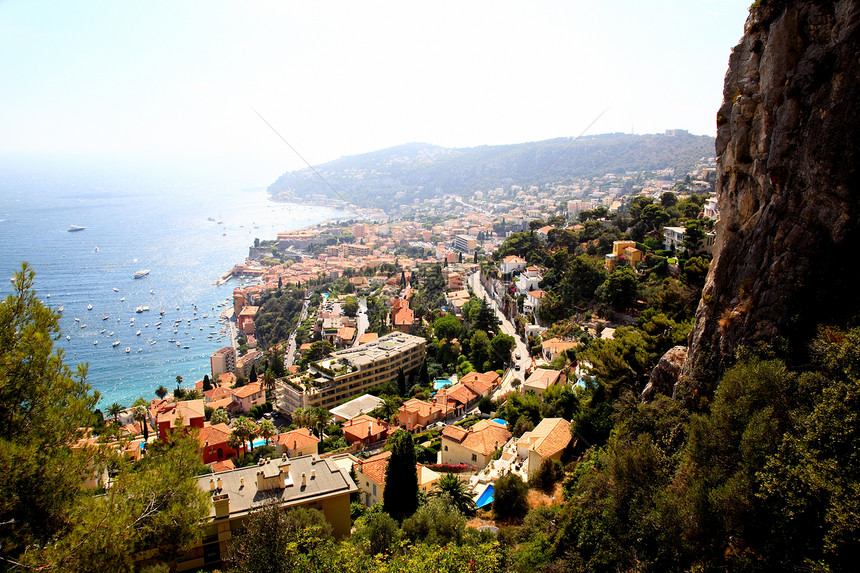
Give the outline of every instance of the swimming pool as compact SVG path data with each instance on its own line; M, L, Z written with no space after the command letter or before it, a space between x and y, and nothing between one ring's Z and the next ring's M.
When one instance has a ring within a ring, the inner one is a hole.
M492 503L494 499L494 489L493 485L488 485L480 495L475 503L477 508L481 508Z
M506 425L506 420L499 418L496 418L492 419L492 421L498 424L502 425Z
M448 380L436 380L434 384L434 389L437 390L437 391L441 389L452 385L452 382Z

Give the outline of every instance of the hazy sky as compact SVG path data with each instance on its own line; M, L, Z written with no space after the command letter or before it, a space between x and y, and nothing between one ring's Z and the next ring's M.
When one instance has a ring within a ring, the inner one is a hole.
M256 108L311 164L413 141L458 147L530 141L577 135L608 107L587 133L625 132L652 133L675 127L713 135L729 53L741 37L750 0L625 0L394 2L359 1L251 2L0 0L0 153L33 152L123 158L210 158L222 168L253 173L257 184L270 183L280 172L305 166L252 111Z

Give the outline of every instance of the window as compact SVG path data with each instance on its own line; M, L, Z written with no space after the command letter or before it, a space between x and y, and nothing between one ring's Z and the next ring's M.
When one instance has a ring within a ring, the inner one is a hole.
M472 454L471 459L473 461L477 461L477 457L476 454Z
M446 446L448 445L444 446L444 451L448 451L448 446Z
M223 449L218 447L217 454L218 459L222 459L223 457Z
M376 496L377 494L377 484L374 483L373 486L373 496Z

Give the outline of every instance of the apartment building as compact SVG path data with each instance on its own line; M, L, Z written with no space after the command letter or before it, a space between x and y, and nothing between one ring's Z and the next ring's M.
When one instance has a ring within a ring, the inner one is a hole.
M321 407L329 409L346 400L364 393L367 389L396 379L399 368L407 373L419 367L424 359L426 342L424 338L400 332L393 332L369 343L335 352L328 358L311 364L307 371L279 380L276 388L277 408L280 412L291 415L296 409Z
M212 378L217 380L220 373L233 373L236 369L236 354L235 349L231 346L218 349L210 358L210 362Z

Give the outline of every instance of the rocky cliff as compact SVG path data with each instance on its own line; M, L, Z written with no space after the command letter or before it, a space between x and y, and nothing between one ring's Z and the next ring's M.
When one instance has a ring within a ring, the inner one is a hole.
M718 193L721 215L717 236L717 253L711 265L691 337L689 355L683 370L685 392L709 392L720 373L730 364L740 344L752 346L762 341L780 346L788 355L801 360L807 340L820 322L839 323L856 316L860 310L860 188L858 181L858 141L860 137L860 54L857 0L817 1L784 0L758 1L752 6L743 39L732 52L724 85L724 100L717 117Z

